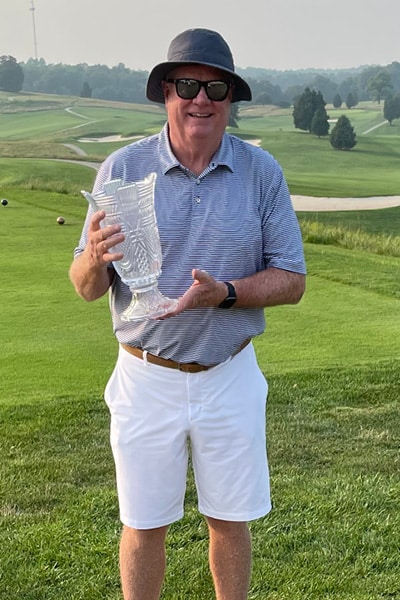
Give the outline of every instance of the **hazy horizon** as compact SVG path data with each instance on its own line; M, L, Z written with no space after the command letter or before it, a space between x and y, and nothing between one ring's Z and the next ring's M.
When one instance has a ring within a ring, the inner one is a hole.
M216 0L204 0L196 6L182 0L170 0L167 4L160 0L142 5L138 10L130 0L113 0L113 17L108 6L95 0L70 0L62 4L49 0L4 0L0 10L0 55L12 55L20 62L26 62L30 58L43 58L47 64L103 64L111 67L121 63L130 69L149 71L156 64L165 60L169 43L176 34L191 27L204 27L219 31L231 47L237 68L262 68L280 71L314 69L324 70L356 68L369 65L385 66L400 59L399 36L400 0L288 0L247 0L244 10L228 9Z

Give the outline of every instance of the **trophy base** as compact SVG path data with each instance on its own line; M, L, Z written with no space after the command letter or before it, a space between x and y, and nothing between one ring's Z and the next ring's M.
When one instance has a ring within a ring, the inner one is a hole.
M161 294L161 293L156 286L146 291L138 291L132 290L133 297L130 304L121 315L121 320L125 322L146 319L153 319L167 314L174 311L177 307L179 302L175 299L171 299Z

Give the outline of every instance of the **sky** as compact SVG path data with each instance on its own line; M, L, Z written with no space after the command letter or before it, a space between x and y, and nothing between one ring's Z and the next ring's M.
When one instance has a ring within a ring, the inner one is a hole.
M24 62L30 58L42 58L49 64L103 64L111 67L122 63L130 69L149 71L155 65L166 60L169 43L180 32L193 27L203 27L219 31L231 47L236 68L256 67L280 70L316 68L321 69L338 69L370 65L386 65L400 60L400 0L196 0L51 0L0 0L0 55L12 55L19 62Z

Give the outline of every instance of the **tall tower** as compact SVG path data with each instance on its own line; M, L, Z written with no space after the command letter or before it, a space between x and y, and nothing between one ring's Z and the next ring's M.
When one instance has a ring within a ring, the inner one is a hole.
M31 5L30 10L32 14L33 33L34 45L34 57L36 61L38 57L37 54L37 39L36 34L35 15L35 11L34 0L31 0Z

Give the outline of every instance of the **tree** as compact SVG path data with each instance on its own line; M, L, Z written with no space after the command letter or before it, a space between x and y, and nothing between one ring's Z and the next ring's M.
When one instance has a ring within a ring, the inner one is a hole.
M133 71L125 68L122 63L113 68L98 64L89 66L85 62L77 65L48 64L42 59L37 60L29 59L24 65L24 89L37 92L80 96L85 81L89 82L92 89L91 97L108 100L116 100L141 104L149 102L146 97L146 84L148 73L144 71Z
M280 101L286 100L281 89L278 85L273 85L270 81L266 80L261 80L249 79L248 81L253 93L253 103L265 105L266 104L272 104L279 105Z
M393 89L396 91L400 91L400 63L398 62L392 62L390 66L387 68L390 75L392 86L393 84Z
M269 105L273 104L272 98L268 92L264 91L263 91L259 93L254 97L254 103L258 105Z
M400 118L400 94L395 95L397 96L386 98L384 102L384 112L383 110L384 118L392 125L392 120Z
M357 105L357 102L352 92L349 92L346 99L346 105L348 109L350 109Z
M286 89L285 94L285 98L290 104L291 105L295 105L298 100L303 92L305 88L301 85L291 85Z
M313 80L311 85L312 89L319 90L327 102L332 102L334 97L338 90L338 87L336 83L327 77L320 74L317 74Z
M330 138L330 142L333 148L341 150L348 150L352 148L356 145L356 136L353 128L348 118L344 115L339 117L339 118L331 133Z
M83 84L80 94L80 97L85 98L91 98L92 96L92 89L86 80Z
M24 73L21 65L17 63L16 59L12 56L8 55L0 56L0 90L15 93L22 90L24 78Z
M311 132L311 125L313 117L318 108L324 108L326 103L320 91L317 92L307 87L295 102L293 111L294 127Z
M381 70L374 76L373 76L368 80L366 88L372 99L380 104L381 99L387 97L391 92L393 88L390 75L387 71Z
M342 99L348 98L349 93L351 93L355 102L354 107L358 102L358 78L352 76L344 79L340 84L337 92L341 95Z
M328 135L330 124L329 126L328 117L325 107L319 107L315 112L311 124L311 133L319 137Z
M333 107L336 108L340 108L342 105L342 99L339 93L338 93L334 96L333 101Z

